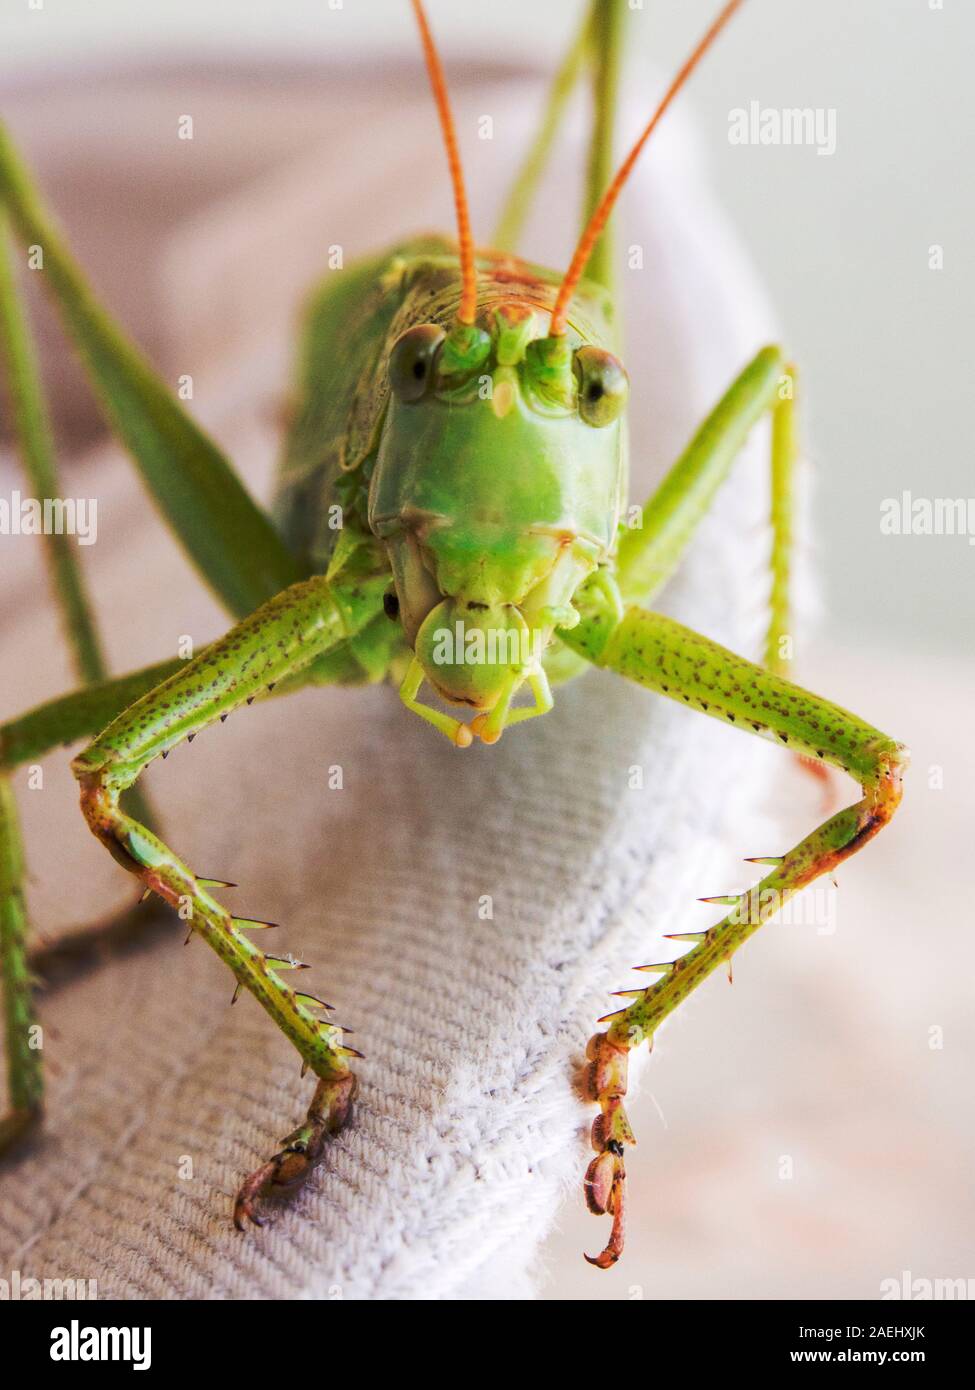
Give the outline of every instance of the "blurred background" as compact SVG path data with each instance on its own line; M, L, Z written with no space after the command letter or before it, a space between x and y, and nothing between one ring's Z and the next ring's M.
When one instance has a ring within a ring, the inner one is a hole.
M975 9L954 0L751 0L681 99L713 185L759 274L803 381L803 422L813 478L811 539L823 593L819 628L800 645L799 678L905 740L915 751L909 798L894 830L843 872L841 926L834 936L815 921L773 934L732 991L712 989L707 1078L696 1076L675 1029L661 1040L634 1118L643 1140L634 1162L642 1178L626 1267L596 1281L577 1256L600 1237L573 1194L545 1250L548 1297L876 1296L888 1277L974 1278L969 1064L972 1043L971 838L975 817L970 721L975 677L975 549L968 535L883 534L884 500L974 498L970 329L974 317L972 137L975 101L969 72ZM0 15L0 105L107 302L167 371L205 356L211 376L231 377L243 344L270 379L282 345L261 340L283 226L294 227L301 208L247 203L252 184L295 198L284 173L326 136L327 72L388 101L390 125L425 83L406 0L128 4L123 0L7 0ZM429 0L451 79L469 96L509 76L552 72L583 8L566 0ZM643 110L712 17L716 0L649 0L631 5L625 91ZM729 114L751 105L833 112L835 150L730 142ZM102 428L77 377L64 365L51 319L40 309L66 469L98 444ZM376 204L376 240L412 228L408 183L385 187L372 176L369 146L349 145L347 166ZM516 160L519 148L502 125L489 154L465 128L476 225L488 226L495 210L478 203L477 159ZM785 769L775 823L803 833L810 821L809 797ZM284 244L290 284L307 259L310 280L322 249L297 236ZM18 709L32 688L27 672L5 670L2 714ZM198 113L191 167L173 132L182 112ZM828 1016L802 1006L824 976L830 978ZM253 300L240 302L241 257L253 257ZM193 225L215 215L224 232L202 247ZM327 208L328 189L308 187L309 203ZM444 179L441 225L450 226L449 192ZM816 1068L820 1047L836 1065ZM566 220L566 255L576 226Z

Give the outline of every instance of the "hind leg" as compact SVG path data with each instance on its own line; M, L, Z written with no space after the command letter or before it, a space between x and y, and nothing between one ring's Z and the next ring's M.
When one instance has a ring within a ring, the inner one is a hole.
M613 1230L605 1250L590 1261L605 1269L619 1259L624 1237L625 1146L634 1142L624 1107L628 1051L651 1038L663 1019L799 891L852 856L887 824L899 805L908 751L900 744L847 711L738 656L664 616L633 606L620 615L606 608L585 612L579 627L566 634L565 641L585 649L594 662L699 711L843 770L861 784L862 799L829 818L782 857L755 861L769 866L769 872L747 892L705 899L731 909L709 931L672 938L692 945L678 960L636 967L660 978L648 987L619 991L627 1005L598 1021L610 1025L589 1042L590 1093L601 1109L591 1131L595 1155L586 1174L585 1194L591 1211L613 1215Z

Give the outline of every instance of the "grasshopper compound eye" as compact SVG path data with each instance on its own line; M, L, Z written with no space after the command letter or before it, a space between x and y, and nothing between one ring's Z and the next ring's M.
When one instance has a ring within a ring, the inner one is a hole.
M388 369L390 385L399 400L406 403L418 401L425 393L432 378L435 360L445 336L444 328L433 324L423 324L412 327L402 334L391 351Z
M583 346L576 352L574 362L577 383L580 415L585 422L595 427L611 424L621 413L628 397L628 378L622 363L608 351L592 346Z

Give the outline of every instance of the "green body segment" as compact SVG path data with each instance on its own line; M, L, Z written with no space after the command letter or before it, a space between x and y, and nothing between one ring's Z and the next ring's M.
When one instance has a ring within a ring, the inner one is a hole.
M437 399L418 407L392 402L380 446L370 502L370 524L375 534L391 542L408 532L428 553L440 593L491 605L521 604L548 573L561 551L574 546L594 564L608 557L614 544L621 496L622 447L619 429L611 440L568 414L542 421L515 386L500 415L497 403L505 382L493 381L494 395L459 405Z
M294 409L285 442L273 509L289 548L310 568L325 569L339 535L330 508L354 503L361 476L343 483L374 449L377 425L385 399L385 384L378 379L377 364L411 279L409 267L450 253L450 244L444 237L418 237L327 275L309 297L303 317L296 376Z
M310 564L325 567L338 533L327 521L330 506L344 505L352 519L367 523L369 485L380 444L389 427L389 356L399 336L417 324L453 325L460 296L459 262L449 239L423 235L327 277L310 298L305 315L298 371L298 402L285 447L275 506L282 532ZM497 253L484 253L477 259L479 320L489 324L497 307L514 304L538 311L535 336L542 336L560 279L558 272ZM611 344L614 306L606 290L584 281L573 303L574 343ZM466 436L491 449L489 410L476 417L466 416L466 406L491 405L478 397L479 379L465 400L449 401L452 411L473 419ZM507 482L514 481L516 459L501 460ZM444 450L440 452L448 486L456 475ZM462 514L447 494L446 514L463 520ZM406 466L419 468L419 461L406 459ZM521 455L523 469L531 461Z

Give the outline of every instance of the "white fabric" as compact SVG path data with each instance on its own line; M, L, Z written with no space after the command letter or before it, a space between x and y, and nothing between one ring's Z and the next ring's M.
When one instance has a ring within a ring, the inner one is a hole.
M405 712L391 690L310 692L236 716L155 768L146 783L165 816L167 838L202 873L237 879L240 911L281 920L280 944L314 963L309 986L332 1002L365 1056L357 1114L301 1197L247 1237L234 1232L228 1214L237 1183L302 1115L311 1090L290 1047L247 996L230 1011L231 977L199 941L184 950L175 920L171 944L123 959L42 1003L52 1073L47 1134L30 1156L5 1171L0 1206L0 1266L40 1276L96 1278L101 1297L288 1297L427 1298L530 1295L537 1247L565 1195L579 1203L592 1112L575 1085L585 1043L634 964L657 957L663 932L680 930L696 895L721 885L723 825L766 775L764 746L609 675L595 672L556 694L555 711L487 748L461 753ZM424 92L399 105L396 132L368 92L353 115L337 84L335 122L343 137L190 223L170 250L168 283L178 344L172 370L196 374L196 408L265 495L271 466L266 404L279 389L293 297L337 242L348 258L410 229L449 224L449 194ZM771 331L764 300L707 190L680 117L670 121L626 197L622 244L642 249L643 267L622 274L632 392L633 497L642 500L714 399ZM104 451L75 475L75 490L100 497L100 541L87 556L119 670L172 651L182 633L204 641L222 628L214 606L176 555L115 451ZM710 635L757 656L767 589L765 438L755 439L661 606ZM65 756L47 760L44 794L21 791L38 919L52 926L89 917L124 899L130 887L80 824ZM36 613L37 552L19 543L2 628L6 715L66 683L52 617ZM477 227L484 232L540 97L534 84L463 95L460 128L469 133L480 110L512 111L504 142L467 141ZM564 263L576 222L576 179L550 178L526 247L531 255ZM559 171L579 165L581 126L556 154ZM591 1249L599 1248L609 1223L592 1221ZM343 767L343 790L328 789L331 765ZM493 899L493 920L478 919L483 894ZM631 789L633 767L643 768L643 790Z

